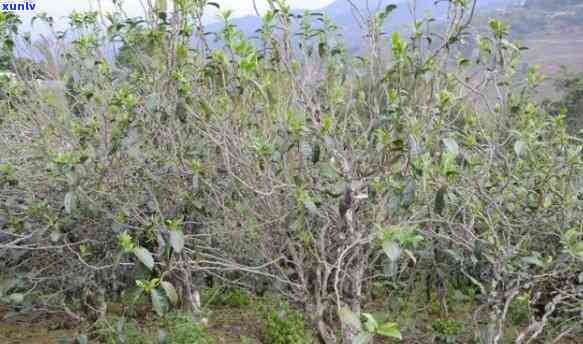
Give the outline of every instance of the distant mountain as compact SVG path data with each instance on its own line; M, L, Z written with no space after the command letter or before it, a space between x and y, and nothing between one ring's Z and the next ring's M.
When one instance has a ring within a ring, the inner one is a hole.
M448 5L447 1L423 0L412 1L408 0L353 0L352 2L363 14L373 14L383 10L387 6L393 4L398 6L391 14L386 21L384 29L388 32L402 29L407 26L411 26L414 19L413 10L417 19L430 16L439 21L443 20L447 17ZM354 8L347 0L337 0L322 10L330 16L332 20L342 28L341 32L348 42L358 42L362 34L362 30L359 26L354 15ZM481 12L483 11L505 7L509 0L478 0L477 7ZM412 7L414 2L415 8Z
M523 0L520 6L514 6L499 14L500 19L509 24L514 41L518 40L529 49L523 53L525 58L530 64L537 64L541 66L544 73L550 76L556 76L561 72L562 66L566 66L570 72L583 72L583 0ZM483 26L487 18L483 18Z
M354 0L350 1L344 0L336 0L327 6L314 12L326 13L339 28L340 32L347 42L351 42L357 46L362 35L362 31L359 25L355 9L355 7L364 15L376 13L383 10L389 5L394 4L398 6L391 14L387 20L385 30L389 31L402 28L406 25L411 24L413 19L411 5L413 2L409 0ZM429 14L436 19L442 19L446 17L448 5L446 1L424 0L417 0L415 11L417 18L421 18ZM253 36L257 30L261 27L261 19L255 16L248 16L240 18L234 19L233 22L242 32L249 36ZM481 11L502 8L515 0L478 0L478 7ZM217 32L221 30L223 26L221 23L215 23L208 26L209 32ZM292 11L297 14L303 13L302 9Z
M575 6L579 5L579 6L583 5L583 0L523 0L523 6L527 8L533 8L549 10L558 10L566 6Z

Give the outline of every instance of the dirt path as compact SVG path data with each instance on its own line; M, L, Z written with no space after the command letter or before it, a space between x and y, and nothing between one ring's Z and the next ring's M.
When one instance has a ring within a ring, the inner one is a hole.
M24 314L12 313L10 309L0 307L0 344L59 344L80 334L80 324L73 323L64 316L28 313ZM227 308L214 309L210 314L208 331L215 339L217 344L239 344L246 339L250 343L260 343L262 323L253 310L249 309ZM65 329L70 326L74 328Z
M53 315L39 314L30 313L26 314L12 314L10 309L0 307L0 344L55 344L59 343L64 339L76 336L77 332L73 329L64 329L72 323L63 316L57 314Z

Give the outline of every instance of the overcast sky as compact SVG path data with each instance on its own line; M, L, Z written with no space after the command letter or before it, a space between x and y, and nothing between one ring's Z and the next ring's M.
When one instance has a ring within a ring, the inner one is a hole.
M112 0L27 0L36 3L36 8L34 13L18 13L24 21L24 31L28 31L30 20L34 15L40 12L45 12L54 18L57 23L57 29L63 29L66 25L67 21L65 17L74 10L80 11L85 10L97 10L99 7L99 2L102 9L113 8ZM222 10L229 9L234 11L235 16L242 16L254 13L253 4L253 0L211 0L220 4ZM148 2L155 3L156 0L117 0L124 4L124 8L129 16L137 16L143 14L143 8ZM311 9L316 9L321 8L334 1L332 0L287 0L292 8ZM267 9L268 5L266 0L256 0L257 6L260 11ZM210 22L216 19L216 11L213 13L214 7L209 6L209 14L206 19ZM167 0L169 4L173 0ZM39 29L36 27L33 33Z
M37 10L46 12L56 18L64 16L74 10L93 9L97 9L98 0L36 0ZM234 10L236 15L240 16L253 13L253 4L252 0L213 0L221 5L221 9L230 9ZM288 0L288 3L294 8L300 8L313 9L322 8L334 0ZM138 14L145 4L149 1L155 2L155 0L123 0L124 8L131 14ZM266 0L257 0L257 5L260 10L266 9L268 5ZM112 6L112 0L101 0L102 6L106 8Z

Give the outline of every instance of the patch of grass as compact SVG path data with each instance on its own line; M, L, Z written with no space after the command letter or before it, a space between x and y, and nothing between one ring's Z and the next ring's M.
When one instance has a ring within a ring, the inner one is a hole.
M523 324L528 321L529 317L529 300L528 296L519 296L514 299L511 304L509 309L508 318L514 326L518 326Z
M264 313L265 327L265 342L273 344L309 344L314 343L313 339L306 330L306 325L303 315L299 312L290 308L287 304L282 304L280 307L268 310Z
M244 336L241 336L240 338L241 344L259 344L259 341L257 339Z
M116 344L120 343L129 344L146 344L153 343L150 335L144 331L135 320L129 320L123 317L113 317L109 319L100 321L95 324L97 329L96 334L99 341L106 344Z
M172 313L155 322L148 322L141 324L135 320L122 317L112 317L106 320L101 321L96 324L97 329L95 333L97 339L100 343L111 344L156 344L160 343L169 344L211 344L216 343L208 332L206 328L194 322L192 318L187 315L176 313Z
M211 344L215 342L204 327L194 322L192 318L187 315L176 313L172 313L165 317L163 321L164 327L167 332L167 339L166 343L177 344Z
M251 304L252 297L250 293L244 290L238 289L228 289L220 287L218 288L212 288L204 289L201 293L201 300L203 305L208 306L214 306L243 307L247 306Z
M434 332L436 339L438 343L456 343L457 338L462 334L464 330L464 326L463 322L457 320L451 319L441 319L439 320L435 320L432 324L432 328Z

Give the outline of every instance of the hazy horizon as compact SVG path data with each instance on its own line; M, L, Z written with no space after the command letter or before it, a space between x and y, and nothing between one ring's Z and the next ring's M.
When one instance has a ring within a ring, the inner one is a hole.
M66 23L66 19L69 14L74 11L86 11L91 10L96 11L101 10L106 12L114 6L112 0L61 0L56 3L45 0L30 1L36 4L35 13L17 13L22 17L25 28L30 29L30 20L37 14L44 12L53 17L56 23L57 27L64 27ZM255 10L253 4L253 0L214 0L221 5L221 10L229 9L233 11L235 17L239 17L254 14ZM138 16L143 14L144 8L147 8L149 2L154 4L155 0L126 0L121 2L125 11L131 16ZM288 1L292 8L309 9L316 9L324 7L335 0L290 0ZM211 22L216 21L216 12L212 6L209 6L209 11L206 18L207 22ZM268 4L266 0L256 0L257 9L262 12L268 8Z

